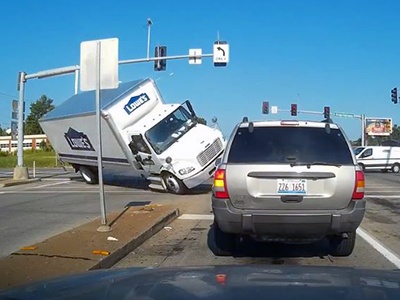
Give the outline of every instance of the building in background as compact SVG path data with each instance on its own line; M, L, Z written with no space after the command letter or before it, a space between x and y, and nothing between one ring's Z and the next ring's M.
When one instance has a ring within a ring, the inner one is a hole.
M35 150L40 149L40 145L43 141L47 143L48 142L47 137L44 133L39 135L26 135L24 136L23 147L24 150ZM17 151L18 146L18 142L17 140L13 140L12 141L11 136L0 136L0 150L3 152L12 152Z

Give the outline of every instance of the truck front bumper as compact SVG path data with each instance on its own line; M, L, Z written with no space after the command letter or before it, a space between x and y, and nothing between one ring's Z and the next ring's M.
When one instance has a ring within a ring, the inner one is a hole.
M213 176L217 166L215 165L215 161L224 154L223 153L222 151L220 154L216 156L213 160L209 162L209 164L205 166L202 170L192 176L185 179L183 179L183 181L187 188L191 189L201 184L206 181Z

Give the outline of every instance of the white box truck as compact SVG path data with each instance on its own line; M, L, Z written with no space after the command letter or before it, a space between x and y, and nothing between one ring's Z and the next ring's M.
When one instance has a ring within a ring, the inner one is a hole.
M155 83L151 78L123 83L117 89L101 90L101 97L102 135L103 153L102 157L104 169L113 170L124 168L134 170L137 175L146 176L150 181L150 188L157 189L163 189L171 193L182 194L206 181L213 176L215 169L215 161L222 155L226 143L221 132L217 129L198 123L195 113L190 102L186 101L182 104L169 104L165 103ZM73 96L47 114L39 121L43 130L62 161L70 163L82 176L87 183L98 183L97 156L97 128L95 106L95 95L92 91L78 94Z
M383 172L390 170L395 173L400 172L400 147L394 146L364 146L366 147L356 149L356 158L359 165L365 170L380 170Z

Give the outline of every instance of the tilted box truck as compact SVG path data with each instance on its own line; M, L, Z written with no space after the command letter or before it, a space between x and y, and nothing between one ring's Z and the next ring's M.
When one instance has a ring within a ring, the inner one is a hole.
M117 89L101 90L102 157L104 169L110 170L124 168L134 170L139 175L146 176L150 181L150 188L163 189L171 193L182 194L206 181L215 173L215 161L222 155L225 145L223 135L219 130L198 123L195 113L190 102L186 101L182 104L169 104L165 103L155 83L151 78L123 83ZM97 160L97 129L95 105L95 95L93 91L76 94L51 111L39 121L43 130L62 161L70 163L82 176L87 183L97 183L98 179Z

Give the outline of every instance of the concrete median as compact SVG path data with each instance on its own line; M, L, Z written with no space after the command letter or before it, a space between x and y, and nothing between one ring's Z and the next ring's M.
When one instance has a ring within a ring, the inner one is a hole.
M109 214L107 218L112 228L112 232L102 233L95 231L101 223L99 219L80 226L33 245L29 245L0 260L0 289L4 289L17 286L39 280L47 279L65 275L74 274L90 270L108 268L112 266L161 229L179 216L179 210L176 206L164 205L145 205L147 206L129 207Z

